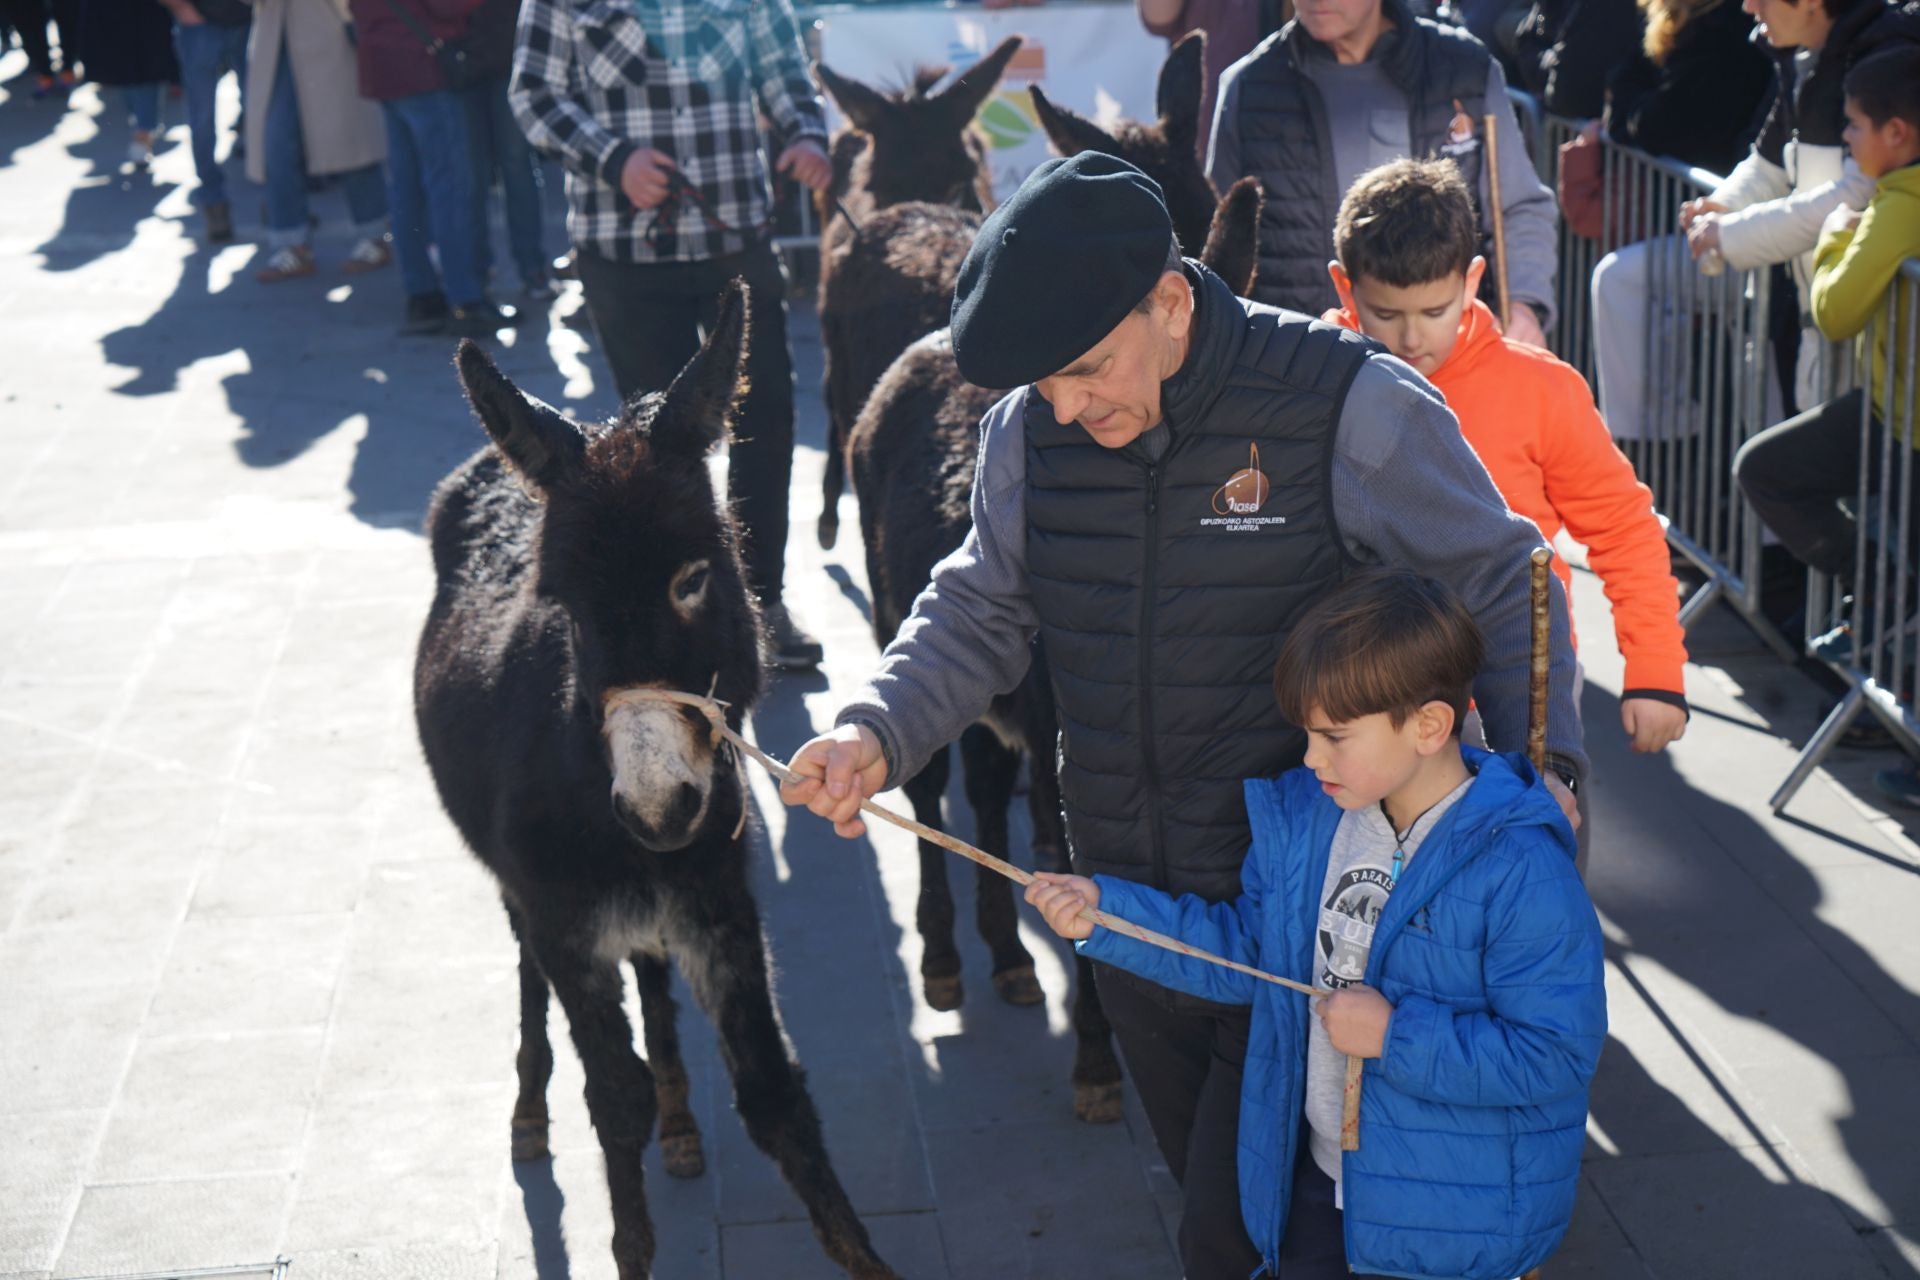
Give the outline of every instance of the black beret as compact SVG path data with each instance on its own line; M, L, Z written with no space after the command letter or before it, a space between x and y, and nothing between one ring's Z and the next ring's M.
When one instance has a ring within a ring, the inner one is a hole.
M1116 157L1089 151L1044 162L985 220L960 269L951 311L952 348L960 371L969 382L987 388L1012 388L1033 382L1061 370L1103 340L1152 289L1165 268L1172 244L1172 225L1160 187L1139 169Z

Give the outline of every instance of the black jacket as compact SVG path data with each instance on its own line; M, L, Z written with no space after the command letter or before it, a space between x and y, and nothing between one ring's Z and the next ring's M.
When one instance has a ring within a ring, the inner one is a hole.
M1772 62L1753 42L1754 24L1736 0L1724 0L1680 29L1664 62L1657 66L1641 52L1616 71L1608 87L1610 96L1605 118L1608 135L1618 143L1725 175L1743 156L1775 86Z
M1514 56L1522 87L1542 100L1548 112L1572 119L1592 119L1602 113L1609 76L1638 55L1640 22L1634 0L1537 0L1516 36Z
M1115 451L1095 443L1077 423L1059 424L1038 391L1028 392L1023 427L1026 443L1027 569L1049 661L1062 734L1060 784L1075 867L1218 900L1237 895L1249 838L1242 779L1276 774L1301 763L1305 735L1278 714L1271 688L1273 661L1296 618L1339 578L1349 563L1333 515L1331 476L1334 437L1351 382L1375 346L1355 333L1239 301L1216 275L1189 264L1198 302L1189 359L1162 388L1168 444L1155 458L1140 440Z

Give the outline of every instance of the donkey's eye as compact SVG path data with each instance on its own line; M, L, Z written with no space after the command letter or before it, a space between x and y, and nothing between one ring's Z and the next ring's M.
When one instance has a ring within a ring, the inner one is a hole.
M684 565L675 575L670 586L671 603L676 611L684 616L688 616L699 607L710 580L710 566L707 560L699 560Z

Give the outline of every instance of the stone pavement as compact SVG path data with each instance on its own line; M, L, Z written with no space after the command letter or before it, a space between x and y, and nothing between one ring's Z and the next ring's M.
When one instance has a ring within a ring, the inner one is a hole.
M514 1167L506 1155L515 1039L514 949L494 895L442 816L416 747L408 702L412 644L431 589L418 520L432 483L478 442L439 340L396 340L397 280L341 277L338 196L319 195L321 275L270 289L252 282L253 246L198 247L183 130L173 134L152 181L119 174L120 125L86 89L68 113L24 99L18 54L0 63L0 320L0 1277L101 1276L261 1264L286 1256L289 1277L608 1277L606 1188L571 1052L559 1051L551 1162ZM1604 598L1583 576L1577 597L1591 674L1585 709L1595 753L1593 886L1609 936L1612 1037L1595 1091L1583 1198L1552 1279L1920 1276L1920 856L1900 825L1862 799L1873 756L1839 761L1776 820L1763 803L1819 711L1818 698L1722 614L1701 624L1691 734L1669 757L1631 758L1622 749ZM1173 1277L1174 1194L1134 1104L1123 1125L1084 1127L1070 1116L1066 954L1026 921L1049 1001L1022 1011L993 1000L979 943L964 945L972 1002L934 1014L917 999L911 842L888 830L849 845L755 781L767 830L755 863L787 1025L811 1078L837 1166L885 1257L913 1277ZM830 1276L793 1198L739 1130L707 1025L691 1010L683 1023L710 1169L698 1180L649 1179L663 1279ZM794 320L802 418L791 570L798 609L829 645L825 676L777 683L752 718L758 741L782 755L810 734L873 656L857 544L823 555L812 544L822 431L817 340L803 306ZM532 391L584 414L611 407L605 379L564 298L499 354ZM250 231L258 194L242 185L235 208Z

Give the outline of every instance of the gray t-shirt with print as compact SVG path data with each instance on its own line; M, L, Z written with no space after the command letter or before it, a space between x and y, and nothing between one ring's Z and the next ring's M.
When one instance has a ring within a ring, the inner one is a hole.
M1401 874L1427 836L1473 783L1470 776L1414 822L1401 840L1379 804L1342 814L1332 843L1323 887L1318 901L1313 986L1334 991L1363 982L1377 922L1394 888L1393 865L1396 847L1402 851ZM1304 1113L1308 1124L1309 1149L1317 1165L1336 1184L1336 1204L1340 1203L1341 1159L1340 1134L1347 1058L1334 1048L1318 1016L1310 1020Z

